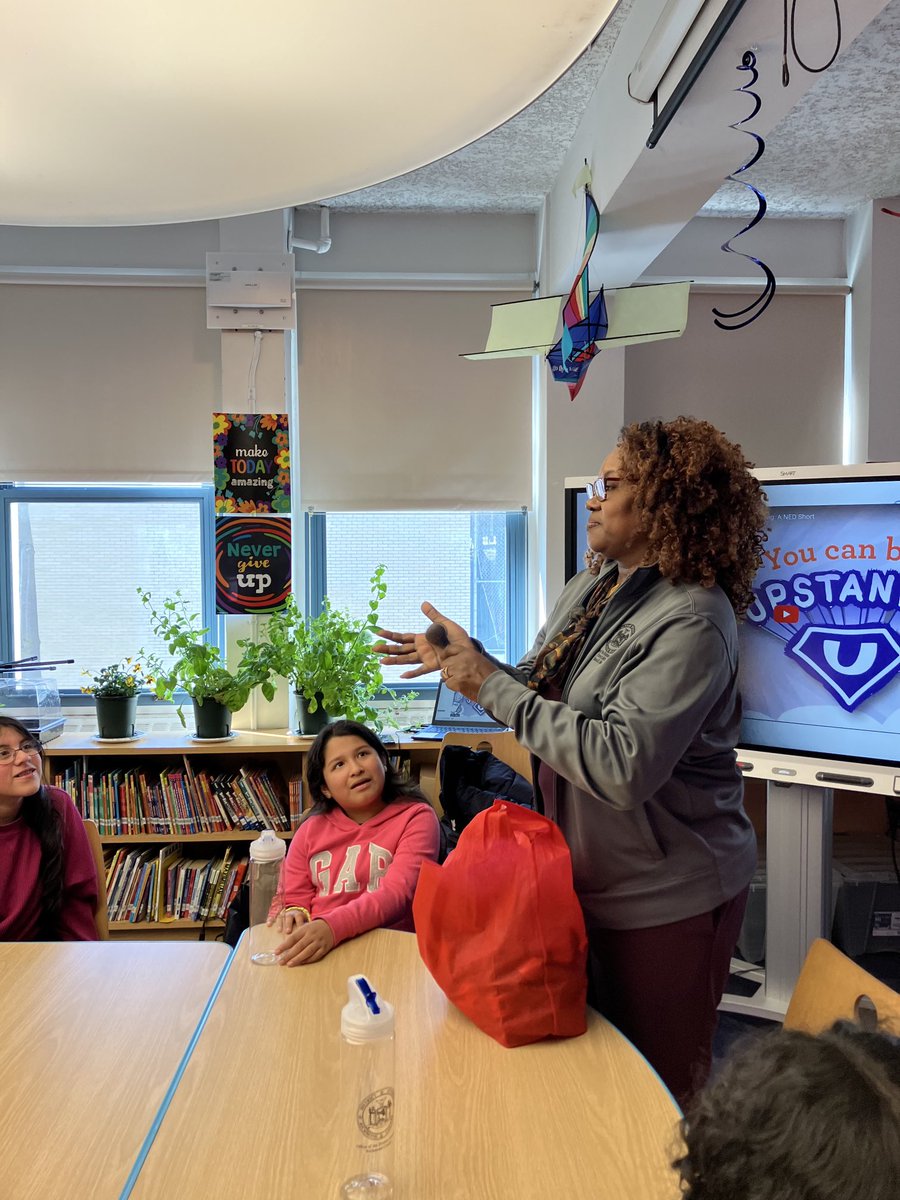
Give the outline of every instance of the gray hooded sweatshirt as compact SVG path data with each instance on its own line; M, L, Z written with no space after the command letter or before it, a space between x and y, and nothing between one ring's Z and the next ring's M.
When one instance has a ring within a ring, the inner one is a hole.
M740 700L737 687L737 632L734 612L722 589L668 581L654 567L637 570L610 598L570 667L561 702L546 699L524 686L541 646L561 630L598 581L585 571L568 582L528 655L514 668L504 667L484 680L478 702L514 730L518 740L557 775L555 794L542 797L545 814L559 824L572 853L575 886L589 928L632 929L666 924L710 911L739 893L751 880L756 864L756 836L742 805L743 783L735 757L740 721Z

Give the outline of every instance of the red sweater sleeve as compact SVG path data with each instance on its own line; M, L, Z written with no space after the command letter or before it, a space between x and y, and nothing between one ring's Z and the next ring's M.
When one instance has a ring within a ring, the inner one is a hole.
M94 860L83 822L68 795L60 789L50 788L50 792L63 823L64 876L59 938L64 941L98 940L95 918L98 895L98 884Z
M309 856L310 834L315 828L319 818L314 816L307 819L301 824L291 840L282 870L281 886L282 896L284 906L301 906L310 910L316 890L309 871Z
M426 859L437 860L440 841L438 817L429 804L421 803L411 813L390 864L375 891L365 891L320 914L330 926L336 944L378 927L401 927L412 928L411 907L422 861ZM314 905L313 916L318 916Z

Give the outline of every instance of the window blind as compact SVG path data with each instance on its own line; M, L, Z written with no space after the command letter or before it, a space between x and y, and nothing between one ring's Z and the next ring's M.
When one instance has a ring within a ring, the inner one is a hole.
M479 292L338 291L312 290L298 293L301 490L303 506L327 510L466 509L513 509L531 504L531 358L472 363L458 355L483 348L489 326L491 303L522 299L522 293L501 295Z
M3 415L3 434L0 438L0 480L19 482L210 482L212 477L211 413L218 408L221 391L219 333L206 330L204 289L35 285L0 285L0 403Z

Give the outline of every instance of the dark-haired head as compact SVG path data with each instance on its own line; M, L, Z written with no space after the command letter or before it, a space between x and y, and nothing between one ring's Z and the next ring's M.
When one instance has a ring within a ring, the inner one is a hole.
M739 445L732 442L710 422L682 416L668 422L648 421L628 425L622 430L619 441L625 478L635 487L635 505L649 545L648 560L658 564L661 575L675 582L699 583L708 587L718 584L727 594L736 612L741 615L752 601L751 583L762 561L762 547L765 540L766 512L762 489Z
M680 1170L684 1200L895 1200L900 1194L900 1040L886 1034L865 1031L844 1021L816 1037L793 1029L761 1034L735 1050L713 1082L697 1096L682 1125L685 1153L673 1164Z
M335 737L357 737L363 740L378 754L385 771L385 781L382 799L386 804L398 798L425 799L417 787L401 780L398 772L392 767L385 745L372 729L356 721L341 719L330 723L320 731L308 753L306 761L306 779L315 812L324 812L334 808L336 803L325 791L324 775L327 745Z
M22 798L19 816L38 838L41 850L41 862L39 876L42 894L39 933L42 940L52 940L58 936L63 887L63 860L62 829L59 815L45 786L41 783L33 793ZM7 731L12 734L14 744L36 743L40 747L39 738L17 719L0 713L0 732ZM41 747L41 774L43 775L44 755Z

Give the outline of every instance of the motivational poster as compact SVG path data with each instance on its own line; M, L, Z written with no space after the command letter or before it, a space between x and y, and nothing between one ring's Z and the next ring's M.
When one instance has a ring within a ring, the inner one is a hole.
M216 517L216 612L220 614L246 614L271 612L283 607L291 588L291 521L289 517L240 516L236 517Z
M217 515L233 513L290 513L290 462L287 414L239 414L213 413L213 426L215 508Z

